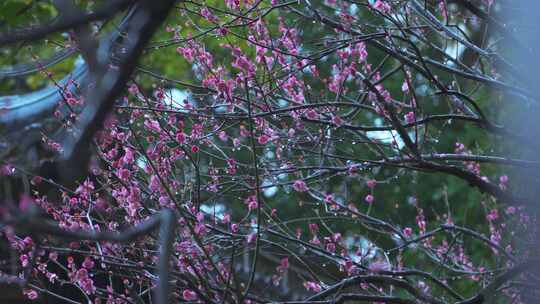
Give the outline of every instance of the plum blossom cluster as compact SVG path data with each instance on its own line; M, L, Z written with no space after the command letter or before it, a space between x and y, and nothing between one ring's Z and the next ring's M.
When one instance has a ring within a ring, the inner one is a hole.
M95 150L88 175L72 189L37 176L32 179L32 202L63 231L92 233L125 231L129 227L143 227L168 209L177 216L169 244L162 244L163 231L146 233L129 242L66 240L55 234L39 239L28 233L7 229L1 233L18 257L15 276L32 284L25 287L23 295L32 300L53 294L41 291L57 286L72 286L76 292L67 296L95 303L119 304L155 301L152 295L158 289L161 254L168 248L169 301L199 303L262 303L270 301L323 301L345 297L382 303L391 297L397 302L452 303L485 294L485 286L499 283L497 295L514 303L522 303L519 283L508 287L503 279L532 254L521 248L532 236L527 229L536 219L514 200L511 175L497 166L501 158L493 154L495 144L468 138L462 126L476 127L481 137L497 128L481 110L472 91L488 94L486 87L495 83L490 72L475 67L490 65L489 57L469 66L457 61L452 68L442 68L451 57L438 46L457 42L441 28L425 25L426 13L437 20L458 21L471 15L447 9L443 1L414 10L404 1L327 1L299 6L297 2L225 0L216 2L186 2L179 5L167 27L167 43L148 46L153 52L169 46L174 52L169 64L185 68L184 72L136 73L94 139ZM88 102L69 94L65 103L80 108ZM56 152L62 148L45 134L42 140ZM2 166L0 176L14 175L15 168ZM53 184L53 191L42 191L44 185ZM489 0L480 9L491 7Z

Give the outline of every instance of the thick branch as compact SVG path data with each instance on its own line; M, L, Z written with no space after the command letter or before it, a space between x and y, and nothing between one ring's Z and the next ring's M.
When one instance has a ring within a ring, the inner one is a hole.
M70 29L86 23L109 18L125 8L135 0L115 0L113 1L108 1L106 6L98 8L93 12L78 14L67 14L62 16L49 25L41 25L29 28L13 30L6 32L0 34L0 45L6 45L21 41L31 41L43 38L49 34Z

